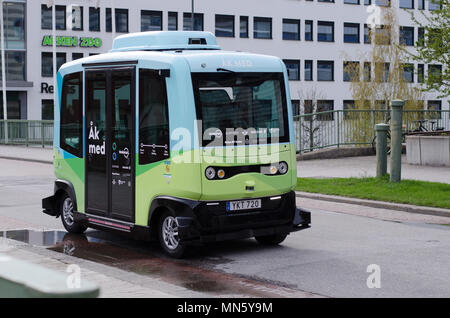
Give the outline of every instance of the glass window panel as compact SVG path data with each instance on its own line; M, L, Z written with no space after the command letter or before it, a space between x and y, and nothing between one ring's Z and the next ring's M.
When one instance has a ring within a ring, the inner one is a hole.
M141 31L158 31L162 30L162 11L152 11L142 10L141 13Z
M170 31L174 31L178 30L178 13L176 12L169 12L168 15L168 30Z
M344 42L347 43L359 43L359 24L349 23L344 23Z
M191 13L184 13L183 16L183 30L189 31L190 30L199 31L203 31L204 26L203 23L203 14L199 13L194 13L194 28L192 28L192 18Z
M311 60L305 60L305 73L304 77L305 81L312 81L313 79L313 69L312 71L313 65L313 61Z
M284 19L283 20L283 40L300 40L300 20Z
M16 50L21 49L25 49L25 5L20 3L10 3L6 2L3 7L4 19L5 45L6 49L11 49Z
M89 31L100 31L100 8L89 7Z
M115 9L115 18L116 28L116 32L123 33L127 33L129 29L128 28L128 9Z
M272 37L272 19L270 18L266 18L254 17L254 38L265 39L271 39Z
M305 21L305 40L308 41L312 41L313 39L313 21L309 20Z
M300 80L300 61L298 60L284 60L288 73L288 79L291 80Z
M327 42L333 42L334 40L334 22L327 22L319 21L318 24L318 41Z
M318 61L317 64L317 80L320 81L333 81L334 79L334 62L332 61Z
M83 30L83 7L81 6L77 6L73 5L72 8L72 30Z
M215 18L215 35L219 37L234 37L234 16L232 15L216 15Z
M54 101L51 99L43 99L42 102L42 107L41 112L42 110L41 117L42 115L42 120L54 120Z
M248 16L241 16L240 19L240 37L243 38L248 38L249 36L248 20Z

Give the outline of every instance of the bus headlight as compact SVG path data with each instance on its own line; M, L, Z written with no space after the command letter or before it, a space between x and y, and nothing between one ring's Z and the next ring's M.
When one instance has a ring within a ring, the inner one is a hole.
M205 171L205 175L208 180L211 180L215 178L216 174L216 172L214 168L212 167L208 167Z
M220 169L219 171L218 169L217 176L221 179L225 177L225 171L223 169Z
M278 168L279 173L282 174L286 174L288 170L288 166L286 162L280 162Z

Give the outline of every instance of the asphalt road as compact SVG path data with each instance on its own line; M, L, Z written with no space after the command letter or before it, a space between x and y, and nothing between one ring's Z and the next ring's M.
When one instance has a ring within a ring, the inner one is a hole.
M450 226L438 223L449 224L445 218L435 219L430 225L427 219L409 219L408 214L385 210L378 213L365 214L366 207L358 207L349 214L345 213L344 205L328 203L322 206L298 200L298 205L309 205L312 210L312 228L292 234L280 247L262 247L253 240L236 241L217 244L195 249L189 259L176 261L165 258L154 244L125 240L117 236L93 231L88 232L87 239L73 239L72 255L81 258L149 277L157 278L175 285L179 285L206 296L226 294L239 287L239 294L260 297L273 295L271 289L281 288L273 293L279 296L303 297L309 293L331 297L450 297ZM50 195L53 187L52 165L0 159L0 231L16 229L63 229L59 221L41 213L40 201L43 196ZM367 288L367 278L375 273L367 271L369 265L379 268L380 288ZM49 249L60 253L68 249L57 244ZM132 288L127 292L133 296ZM58 232L58 238L65 235Z

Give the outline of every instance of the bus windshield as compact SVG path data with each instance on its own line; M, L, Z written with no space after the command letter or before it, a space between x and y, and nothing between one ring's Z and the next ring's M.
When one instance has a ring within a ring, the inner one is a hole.
M229 71L225 73L193 73L192 77L196 104L197 118L201 124L203 136L202 146L221 146L276 143L289 141L289 135L284 78L282 73L237 73Z

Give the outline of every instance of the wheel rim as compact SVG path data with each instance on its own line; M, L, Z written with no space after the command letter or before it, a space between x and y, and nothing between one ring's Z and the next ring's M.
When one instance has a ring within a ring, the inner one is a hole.
M162 231L163 241L166 247L170 250L174 250L179 246L178 225L177 221L174 217L170 216L169 216L164 219L162 226Z
M65 222L68 226L72 226L74 224L73 211L73 203L71 199L67 197L63 203L63 217Z

